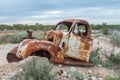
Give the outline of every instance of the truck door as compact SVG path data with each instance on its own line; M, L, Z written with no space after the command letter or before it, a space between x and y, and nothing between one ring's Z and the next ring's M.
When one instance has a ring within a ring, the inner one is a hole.
M85 24L76 23L71 33L70 32L70 36L68 40L68 51L66 52L66 56L71 58L78 59L84 61L89 61L89 57L90 47L91 38L90 40L87 36L87 33L88 31Z

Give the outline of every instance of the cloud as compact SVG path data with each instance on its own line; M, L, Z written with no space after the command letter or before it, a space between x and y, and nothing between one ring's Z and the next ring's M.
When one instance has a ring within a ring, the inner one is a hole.
M35 18L42 19L55 18L57 18L58 15L59 17L62 13L62 11L52 10L54 11L48 11L44 12L40 15L36 15L30 16L30 18L34 18L35 20Z
M4 16L0 16L0 20L4 19L8 19L10 17Z
M70 0L35 0L0 0L0 20L1 23L9 23L7 24L19 23L30 24L40 22L38 23L47 24L56 24L57 21L68 18L80 18L85 19L91 22L92 23L99 23L106 22L110 24L119 24L120 18L120 6L119 0L100 0L102 1L94 0L90 1L90 0Z

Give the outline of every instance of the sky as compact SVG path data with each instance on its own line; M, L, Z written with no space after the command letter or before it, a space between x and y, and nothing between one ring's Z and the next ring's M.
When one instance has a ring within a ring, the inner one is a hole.
M90 24L101 24L104 22L106 22L108 24L120 24L120 0L0 0L0 24L33 24L37 23L44 24L55 24L59 21L66 19L70 19L74 18L87 20Z

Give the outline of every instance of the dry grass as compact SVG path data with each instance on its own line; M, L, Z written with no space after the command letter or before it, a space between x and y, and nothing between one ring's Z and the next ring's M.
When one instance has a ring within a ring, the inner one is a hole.
M27 32L25 31L1 31L0 34L1 32L0 37L0 44L9 43L17 43L21 42L21 41L23 37L27 37ZM42 31L33 31L33 37L35 37L37 39L42 40L44 37L44 32Z

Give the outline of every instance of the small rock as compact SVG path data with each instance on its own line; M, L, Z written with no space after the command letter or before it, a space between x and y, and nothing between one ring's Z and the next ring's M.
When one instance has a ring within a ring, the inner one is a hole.
M92 75L91 80L99 80L94 76L93 77Z
M63 77L68 77L67 72L63 71L63 74L60 75Z
M19 72L23 71L22 67L20 70L19 68Z
M84 78L83 80L90 80L88 78Z
M2 74L5 75L5 73Z
M98 67L102 67L101 63L100 65L99 63Z
M58 68L62 68L62 64L57 65L60 67Z
M68 77L71 77L71 75L72 74L68 73Z
M75 72L76 70L76 68L75 67L71 67L70 70L71 72Z
M88 73L91 74L92 72L93 71L89 70Z
M98 80L104 80L102 78L98 78Z

